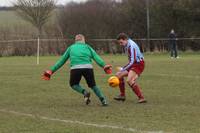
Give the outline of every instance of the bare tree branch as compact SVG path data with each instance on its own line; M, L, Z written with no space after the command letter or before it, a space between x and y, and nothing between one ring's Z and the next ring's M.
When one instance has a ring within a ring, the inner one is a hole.
M55 0L17 0L14 4L17 9L17 14L20 16L25 20L29 22L38 29L39 35L41 34L42 30L42 28L44 25L48 20L51 16L51 12L54 10L55 6Z

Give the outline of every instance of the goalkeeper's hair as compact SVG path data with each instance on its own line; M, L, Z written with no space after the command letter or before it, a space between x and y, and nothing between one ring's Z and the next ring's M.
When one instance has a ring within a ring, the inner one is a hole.
M121 33L117 36L117 40L122 40L120 39L124 40L127 40L129 38L127 34L123 33Z

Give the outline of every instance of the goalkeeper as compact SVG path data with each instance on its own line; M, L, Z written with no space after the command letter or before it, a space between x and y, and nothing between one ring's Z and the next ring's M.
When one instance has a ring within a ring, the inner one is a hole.
M61 58L57 61L57 63L48 70L44 72L43 77L44 80L50 80L51 75L57 71L57 70L63 66L68 59L70 60L70 85L72 89L79 93L83 95L86 105L87 105L91 102L90 97L90 93L79 84L82 76L84 77L87 83L88 87L92 89L101 102L102 106L107 106L108 104L106 99L102 91L96 84L94 75L92 63L92 58L100 67L104 68L104 71L108 74L110 74L111 70L111 65L106 65L104 61L101 58L90 46L85 43L85 37L81 34L79 34L75 36L75 43L70 46L65 52Z

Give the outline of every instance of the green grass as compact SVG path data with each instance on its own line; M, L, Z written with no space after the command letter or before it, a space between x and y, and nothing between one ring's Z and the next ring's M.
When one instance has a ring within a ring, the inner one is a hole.
M69 77L69 72L67 64L53 76L51 81L42 81L40 78L41 73L55 62L59 57L41 57L41 64L37 66L35 57L0 57L0 110L16 111L17 112L31 114L36 117L23 116L18 114L0 111L0 133L103 133L101 132L110 133L122 133L130 132L120 129L100 128L78 124L66 123L41 119L39 116L43 116L57 119L77 121L107 125L124 126L122 127L136 129L135 133L139 133L151 131L158 131L178 133L199 133L200 131L200 78L200 54L183 54L180 59L176 60L171 59L166 55L149 55L151 54L145 56L146 64L145 70L139 80L139 83L143 89L144 94L148 100L147 104L140 105L136 103L137 99L128 86L126 90L127 98L126 102L117 102L111 99L118 93L118 89L108 87L107 82L108 75L105 75L101 69L95 65L95 71L97 84L102 88L109 100L109 107L101 107L97 98L96 98L92 92L92 103L88 106L84 105L82 96L75 92L70 88L68 83ZM119 66L127 62L126 56L116 55L117 56L108 55L104 55L103 58L109 63L113 64L114 67ZM83 79L82 84L86 87L85 81Z

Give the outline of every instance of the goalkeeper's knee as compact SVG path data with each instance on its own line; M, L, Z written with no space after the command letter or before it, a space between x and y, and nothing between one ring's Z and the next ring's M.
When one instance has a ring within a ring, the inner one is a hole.
M78 84L74 85L72 85L71 88L76 91L82 94L85 94L86 90L83 88Z

